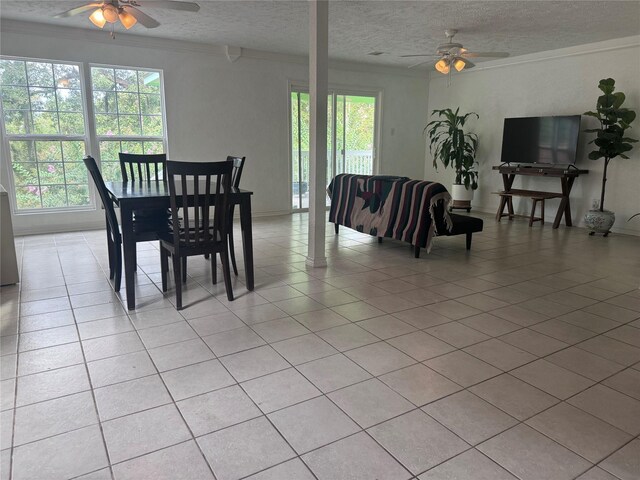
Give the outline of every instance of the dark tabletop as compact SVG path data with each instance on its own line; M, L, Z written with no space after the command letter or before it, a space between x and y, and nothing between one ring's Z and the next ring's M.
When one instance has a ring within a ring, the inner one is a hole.
M161 182L150 181L152 182L105 182L106 187L113 197L118 200L150 199L169 198L169 189L168 184ZM240 196L253 195L252 191L245 190L232 187L230 192L231 196L242 195ZM200 194L204 194L205 188L205 181L199 181L199 190ZM188 184L188 194L193 194L193 182ZM181 187L178 183L176 186L176 192L181 195Z

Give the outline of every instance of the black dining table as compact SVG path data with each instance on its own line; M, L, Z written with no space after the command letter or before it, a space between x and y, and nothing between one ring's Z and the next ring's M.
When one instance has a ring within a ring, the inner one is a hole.
M105 182L106 187L112 199L120 207L121 223L127 304L128 310L135 310L135 281L136 259L136 246L133 217L136 210L161 209L170 208L169 186L164 181L153 181L115 182ZM251 291L254 287L254 277L251 208L251 197L254 192L232 187L228 197L230 205L239 205L246 281L247 289ZM193 182L187 186L188 201L192 204L194 197ZM180 186L176 185L179 195L177 200L181 201L182 197ZM199 188L198 192L204 192L205 188Z

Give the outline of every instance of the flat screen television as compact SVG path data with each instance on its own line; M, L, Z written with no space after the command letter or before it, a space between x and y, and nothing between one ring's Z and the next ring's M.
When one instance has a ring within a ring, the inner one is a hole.
M536 117L506 118L504 122L501 161L505 163L540 164L557 165L568 165L575 164L581 115L573 115L571 116L556 116Z

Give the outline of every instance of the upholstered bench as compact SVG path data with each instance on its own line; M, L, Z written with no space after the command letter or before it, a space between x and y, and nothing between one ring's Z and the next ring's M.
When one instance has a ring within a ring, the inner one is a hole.
M440 231L444 231L443 236L451 236L463 234L466 234L466 249L470 251L472 239L472 234L483 230L483 221L482 219L465 215L450 214L453 226L450 232L445 229L438 230ZM420 251L420 247L415 247L415 258L419 258Z

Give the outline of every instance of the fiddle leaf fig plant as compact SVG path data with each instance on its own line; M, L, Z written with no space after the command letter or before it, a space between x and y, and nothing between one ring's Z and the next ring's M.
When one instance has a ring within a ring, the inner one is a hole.
M474 112L460 115L458 107L455 111L449 108L440 110L432 110L432 116L437 116L436 120L429 122L425 128L430 141L429 147L433 158L433 166L437 169L439 161L447 169L450 165L455 171L455 185L464 185L467 190L470 188L474 190L478 188L478 174L475 168L476 162L475 158L478 145L478 136L473 133L465 133L464 128L465 124L469 118L475 116L477 120L479 116Z
M588 144L594 144L597 148L589 153L588 158L594 160L604 159L604 165L599 210L604 212L604 203L607 178L607 170L610 162L613 158L620 157L625 159L629 158L625 153L630 151L633 147L632 143L639 141L624 135L636 117L636 113L632 110L622 107L626 97L624 93L615 91L615 79L609 78L600 80L598 87L604 93L597 98L596 110L585 112L584 115L596 118L600 124L599 128L583 130L587 133L595 133L597 137Z

